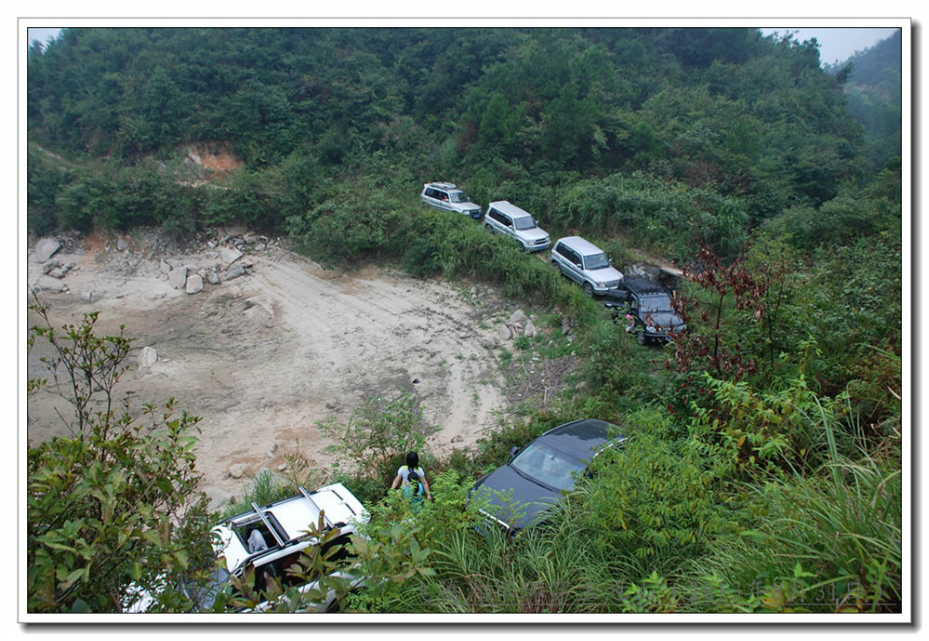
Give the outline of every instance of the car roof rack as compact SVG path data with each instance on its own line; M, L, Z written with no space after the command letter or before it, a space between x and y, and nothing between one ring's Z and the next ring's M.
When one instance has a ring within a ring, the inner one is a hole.
M324 524L329 527L333 525L329 518L325 513L323 509L316 503L309 492L302 486L300 486L299 490L303 497L310 502L317 512L322 514L324 518Z

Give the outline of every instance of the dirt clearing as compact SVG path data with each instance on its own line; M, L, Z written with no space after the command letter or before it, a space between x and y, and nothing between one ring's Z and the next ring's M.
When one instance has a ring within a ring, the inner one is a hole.
M300 455L322 470L333 462L316 422L332 418L343 422L366 398L406 391L418 395L428 423L442 428L429 437L427 448L436 453L469 446L496 425L495 414L507 405L495 352L507 342L499 336L505 313L491 314L489 291L475 297L438 281L422 281L373 267L350 274L326 269L277 245L240 246L246 253L234 264L251 264L246 275L209 286L194 295L172 287L166 275L167 266L189 266L188 273L227 269L216 245L190 253L164 256L126 242L119 252L114 244L87 239L64 247L51 258L67 267L63 292L41 292L55 326L79 322L83 313L99 310L98 333L118 333L121 323L134 341L129 370L119 384L119 397L127 396L138 413L146 403L161 404L173 396L179 408L202 418L197 453L205 488L239 496L248 476L264 468L279 470L288 455ZM67 416L67 406L50 390L42 390L28 401L28 436L32 442L68 432L58 413ZM49 348L38 344L29 355L29 377L48 376L39 358ZM31 250L28 265L28 284L51 282ZM151 367L139 369L136 356L146 346L156 349L159 358ZM247 474L239 478L230 475L230 468ZM30 312L30 326L39 318Z

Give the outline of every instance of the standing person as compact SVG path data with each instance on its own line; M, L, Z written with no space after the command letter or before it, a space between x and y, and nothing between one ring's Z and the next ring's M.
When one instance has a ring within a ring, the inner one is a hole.
M431 496L430 489L423 470L419 465L419 461L417 452L411 451L406 455L406 465L400 467L397 472L397 475L392 484L392 489L396 489L402 485L409 483L409 477L411 472L415 471L418 480L422 485L427 498L431 500Z
M421 509L423 501L424 486L419 476L415 470L410 470L407 478L407 482L403 482L402 489L405 498L411 505L414 513L416 513Z

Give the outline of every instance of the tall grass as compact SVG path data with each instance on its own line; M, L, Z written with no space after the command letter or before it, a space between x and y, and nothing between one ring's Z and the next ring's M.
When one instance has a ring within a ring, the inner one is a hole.
M835 420L821 414L830 459L814 474L804 475L798 472L750 488L754 494L753 509L759 513L759 526L714 547L711 555L691 565L691 575L701 579L688 583L693 606L700 611L715 606L705 587L714 582L718 585L713 594L722 594L719 582L745 604L755 597L757 608L776 611L855 612L900 612L902 600L902 483L898 446L892 446L889 453L877 457L861 447L855 459L841 453Z

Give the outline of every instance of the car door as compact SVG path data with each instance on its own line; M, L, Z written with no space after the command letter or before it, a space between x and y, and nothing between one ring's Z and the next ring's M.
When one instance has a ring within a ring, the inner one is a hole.
M500 220L503 227L503 232L508 236L517 240L514 227L513 220L509 215L501 213Z
M504 226L501 220L501 215L495 208L490 208L486 216L486 228L493 233L504 233Z
M583 269L582 260L580 254L572 249L567 248L567 259L566 263L567 269L567 274L571 279L580 284L583 284L585 277Z
M437 190L437 195L439 207L445 211L454 211L451 205L449 194L445 191L441 190Z

